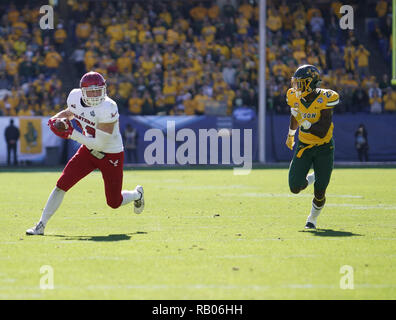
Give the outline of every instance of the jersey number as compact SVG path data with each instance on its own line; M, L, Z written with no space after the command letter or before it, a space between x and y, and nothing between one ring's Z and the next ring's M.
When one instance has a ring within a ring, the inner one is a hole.
M89 126L85 126L85 130L87 134L92 135L90 136L95 137L96 132L94 127ZM83 128L81 124L77 119L76 121L77 125L83 130Z

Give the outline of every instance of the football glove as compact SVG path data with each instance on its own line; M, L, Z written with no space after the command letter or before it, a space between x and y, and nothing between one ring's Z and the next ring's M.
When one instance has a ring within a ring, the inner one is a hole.
M288 134L286 142L287 147L291 150L293 150L293 147L295 143L294 140L294 135L290 135Z
M66 124L66 129L64 130L59 130L55 125L55 124L57 121L57 119L56 118L52 118L48 120L48 125L53 133L59 137L65 139L69 139L74 129L70 121L69 120L65 120Z

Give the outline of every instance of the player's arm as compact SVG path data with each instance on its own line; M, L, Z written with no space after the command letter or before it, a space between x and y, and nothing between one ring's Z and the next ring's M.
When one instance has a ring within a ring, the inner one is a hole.
M318 121L311 125L312 126L308 129L301 129L305 132L308 132L320 138L324 138L326 135L331 125L332 121L332 116L333 112L332 109L324 109L322 110L321 111L321 115L319 121Z
M294 130L296 130L298 127L298 122L294 116L292 115L291 114L290 119L289 129Z
M59 137L66 139L70 138L70 136L74 130L73 126L70 121L74 118L74 114L70 111L69 112L68 108L62 111L61 111L52 117L48 120L48 125L52 132ZM57 124L59 120L57 119L62 119L61 122L63 122L65 126L65 130L60 130ZM63 119L66 118L66 120Z
M74 118L74 114L73 113L70 109L70 105L72 105L75 98L76 93L80 91L80 89L73 89L69 94L66 101L67 108L66 108L55 115L50 119L67 118L68 120L72 120Z
M76 130L73 130L72 135L71 133L70 138L84 145L89 149L93 149L98 151L102 151L107 144L111 137L114 130L115 125L118 120L110 123L98 123L96 130L95 137L88 137L82 134Z
M299 124L293 113L293 108L291 108L291 112L289 125L289 129L287 137L286 142L287 147L292 150L295 143L294 141L294 137ZM289 89L286 95L286 101L289 106L291 106L291 104L289 104L289 96L291 92L291 89Z
M294 116L292 115L290 116L289 131L287 136L286 143L287 147L292 150L294 145L295 144L294 139L295 134L298 127L298 122Z
M52 117L52 119L63 118L67 118L68 120L72 120L74 118L74 114L67 108L67 109L61 111Z
M118 122L116 121L109 123L98 123L96 130L100 130L111 135L113 133L115 125Z

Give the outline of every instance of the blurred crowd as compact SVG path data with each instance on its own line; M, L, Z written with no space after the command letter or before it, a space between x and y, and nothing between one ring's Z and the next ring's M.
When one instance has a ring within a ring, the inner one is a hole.
M258 106L259 10L256 0L180 1L87 1L67 0L68 18L64 21L56 14L55 29L50 32L39 28L39 8L29 4L18 8L12 4L0 5L0 115L52 115L65 106L66 93L65 79L76 85L84 72L92 70L102 73L108 81L107 94L118 102L120 113L149 115L162 114L231 114L237 108L249 108L256 110ZM323 86L340 92L342 103L336 108L336 112L396 112L396 92L390 88L390 76L370 73L370 51L358 40L353 30L340 30L339 23L341 2L336 1L328 2L326 11L308 1L267 0L267 69L267 107L270 112L289 113L284 94L290 85L290 78L298 65L307 63L317 65L322 72ZM376 43L390 69L391 1L380 0L377 4L369 34L372 41Z
M268 64L267 77L269 84L267 88L268 106L272 107L277 113L289 113L288 107L283 103L284 93L290 85L290 77L297 66L306 63L318 66L322 73L322 87L329 88L338 91L341 97L341 102L335 109L336 113L353 112L368 112L373 113L392 112L396 111L396 91L392 90L390 81L391 59L391 25L392 19L391 12L392 8L391 1L380 0L376 3L375 12L369 17L373 25L372 30L368 29L363 32L362 28L351 30L341 30L339 25L341 1L333 1L327 5L328 11L310 2L299 1L292 5L289 1L272 1L268 8L267 31L267 60ZM382 56L371 56L372 54L356 36L359 31L360 39L365 38L372 40L373 45L381 49ZM370 66L370 61L375 63L379 60L385 60L387 73L375 74L375 66ZM355 23L364 3L357 1L353 4Z
M39 115L51 115L62 107L65 100L65 94L62 90L62 82L57 75L57 71L63 59L56 47L56 41L44 35L38 24L39 18L39 7L26 5L18 9L13 3L1 4L0 11L0 83L0 115L20 116Z
M153 1L138 2L96 3L92 6L82 6L76 1L72 3L73 16L76 20L75 35L73 42L76 47L74 54L76 69L80 72L90 70L101 72L108 80L108 94L115 98L122 112L130 114L184 114L191 115L222 111L226 114L231 114L234 105L257 106L258 42L258 7L246 0L240 2L225 0L221 6L215 1L171 1L167 2Z

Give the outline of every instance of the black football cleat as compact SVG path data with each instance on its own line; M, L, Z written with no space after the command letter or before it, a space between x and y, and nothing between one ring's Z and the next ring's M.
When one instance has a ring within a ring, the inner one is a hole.
M305 226L305 229L316 229L316 227L313 223L309 222L307 222Z

